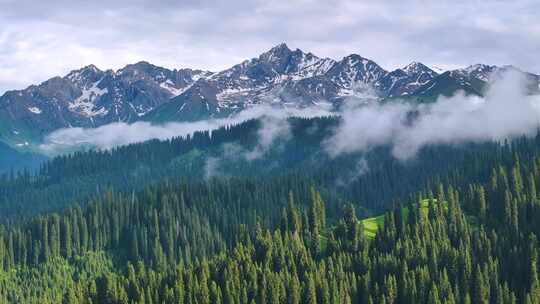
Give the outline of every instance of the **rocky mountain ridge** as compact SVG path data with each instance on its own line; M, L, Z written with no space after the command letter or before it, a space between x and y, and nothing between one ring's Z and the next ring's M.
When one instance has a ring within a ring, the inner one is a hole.
M0 136L2 140L15 145L24 144L28 140L38 139L56 129L70 127L95 127L115 122L131 122L142 120L155 122L174 121L190 121L226 116L257 104L269 104L285 107L302 107L323 105L327 107L337 108L351 97L361 98L367 93L380 99L404 99L428 102L440 95L450 95L461 89L468 94L482 95L490 77L505 69L516 68L507 66L499 67L480 64L439 74L420 62L414 62L393 71L387 71L373 61L356 54L349 55L340 60L321 58L298 49L292 51L284 42L256 57L217 73L201 70L183 69L173 70L153 65L144 61L128 65L116 71L111 70L103 71L92 65L71 72L63 77L54 77L38 85L33 85L23 90L9 91L0 97ZM523 72L530 81L529 89L534 92L538 91L539 75Z

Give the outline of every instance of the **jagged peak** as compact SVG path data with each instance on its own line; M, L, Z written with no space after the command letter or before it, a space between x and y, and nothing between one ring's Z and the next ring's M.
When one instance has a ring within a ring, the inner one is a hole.
M88 65L76 70L72 70L72 71L68 73L68 78L69 76L70 75L83 73L85 72L100 73L102 72L98 67L93 64L89 64L91 65Z
M92 64L91 64L77 70L72 71L63 78L70 80L73 83L77 83L82 82L84 83L88 81L95 81L99 78L101 77L104 72Z
M479 79L483 81L488 81L492 73L498 68L493 65L479 64L474 64L463 68L450 71L450 74L455 77L462 79L474 78Z
M366 58L365 58L362 56L358 54L353 53L348 55L343 58L343 61L347 60L351 61L349 60L370 60Z
M125 71L135 70L142 69L150 68L153 69L158 68L162 69L162 68L152 64L147 61L142 60L144 61L139 61L135 63L126 65L126 66L118 70L119 73L121 73Z
M484 71L493 69L495 66L486 65L486 64L477 63L469 66L463 69L462 70L469 73L475 71Z
M377 63L370 59L364 57L360 55L354 53L344 57L340 62L345 63L352 66L360 63L365 66L369 64L375 65L376 66L382 69Z
M91 70L95 72L101 72L101 71L98 67L93 64L91 64L86 66L82 69L89 70Z
M406 70L420 67L421 68L428 68L427 66L420 62L416 61L412 61L401 69Z
M416 61L413 61L401 69L402 70L409 75L413 75L418 74L424 72L435 75L437 75L437 73L433 70L424 64L420 62Z
M411 62L407 65L405 67L423 66L425 66L424 64L418 61L413 61Z
M285 42L281 42L283 43L278 44L270 49L268 52L283 51L291 51L291 50Z
M269 61L273 61L276 59L282 58L289 55L294 52L284 43L282 43L273 47L269 50L263 53L258 57L262 60Z
M138 66L136 67L140 66L147 67L145 66L153 67L157 67L156 65L152 64L147 61L143 60L139 61L133 64L130 65L133 66Z

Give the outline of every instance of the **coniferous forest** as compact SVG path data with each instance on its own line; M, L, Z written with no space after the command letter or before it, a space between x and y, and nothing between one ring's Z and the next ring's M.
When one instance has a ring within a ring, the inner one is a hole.
M261 122L253 120L237 125L163 141L156 140L102 151L92 150L59 156L43 163L39 169L7 172L0 179L0 303L318 303L506 303L527 304L540 303L539 254L540 220L540 136L454 146L426 146L412 161L395 160L388 146L337 157L321 154L321 144L337 122L337 118L289 119L292 138L275 144L261 157L248 161L244 158L224 157L226 150L251 151L257 148L257 132ZM352 175L359 161L366 162L369 167L362 175ZM217 160L219 165L210 176L208 165Z
M496 1L356 0L179 0L93 1L73 0L0 0L0 304L540 304L540 0Z

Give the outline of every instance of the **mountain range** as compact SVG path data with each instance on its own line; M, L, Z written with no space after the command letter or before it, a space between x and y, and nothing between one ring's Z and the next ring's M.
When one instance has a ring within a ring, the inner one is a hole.
M227 116L257 104L269 104L285 107L325 106L337 109L351 97L361 98L367 94L382 100L403 99L418 102L431 102L441 95L450 95L461 89L467 94L482 95L492 76L507 69L517 69L511 66L501 67L479 64L460 69L438 73L418 61L392 71L387 71L373 61L356 54L351 54L338 61L330 58L321 58L298 49L292 51L284 42L253 59L247 60L221 72L187 69L171 70L142 61L115 71L111 70L103 71L92 65L71 72L63 77L54 77L38 85L32 85L25 89L9 91L0 97L0 140L20 148L39 142L43 136L57 129L71 127L96 127L115 122L149 121L154 122L179 121L190 121ZM538 94L540 76L522 71L529 82L528 86L530 93Z

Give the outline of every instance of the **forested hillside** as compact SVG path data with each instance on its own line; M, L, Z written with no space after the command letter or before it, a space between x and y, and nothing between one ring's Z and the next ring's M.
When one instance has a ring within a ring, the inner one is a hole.
M200 219L197 208L209 210L202 205L194 206L170 189L148 190L144 196L123 199L112 195L83 211L77 207L61 215L41 217L21 228L3 229L0 242L2 269L0 293L4 301L31 303L343 303L537 303L540 298L540 282L538 276L538 244L540 205L537 191L540 172L540 155L524 159L515 155L511 164L500 163L488 169L489 177L487 181L456 188L452 183L434 185L404 201L396 202L394 211L386 213L383 227L379 228L374 239L368 239L353 207L345 205L337 221L330 221L325 212L329 203L313 188L307 200L297 201L292 194L282 209L276 229L257 223L253 232L242 229L231 234L236 240L234 247L224 249L218 234L204 220L191 226ZM202 258L192 259L179 241L194 236L205 244L190 253ZM206 256L202 248L220 249L220 254Z
M35 154L28 153L23 153L16 150L1 142L0 143L0 174L7 174L16 172L23 169L32 170L36 170L47 158L43 156Z
M23 1L0 0L0 304L540 304L540 1L244 1Z
M397 161L387 146L360 153L331 157L324 152L325 138L337 122L335 117L311 119L290 119L290 136L274 140L268 148L261 150L260 132L263 121L255 120L209 132L200 132L188 137L130 145L107 151L88 151L57 157L45 163L39 171L3 175L1 184L0 269L0 302L13 303L539 303L540 291L537 270L540 202L537 191L540 172L540 136L457 146L427 146L413 160ZM208 162L217 162L213 174L209 174Z
M290 136L277 138L266 147L261 148L259 131L263 128L261 120L252 120L241 124L212 131L198 132L190 136L161 141L157 140L115 148L111 150L79 152L64 156L59 156L43 164L38 173L23 172L16 174L5 174L0 177L0 210L3 215L1 220L25 218L43 212L59 211L75 203L84 203L93 198L99 197L107 190L119 191L129 196L132 191L139 191L151 184L183 180L187 183L196 183L214 179L224 181L232 177L245 180L254 184L267 183L293 190L290 185L297 183L311 184L338 204L353 202L360 211L383 212L395 198L405 197L434 181L451 179L462 184L473 178L486 178L483 168L498 161L509 162L512 156L511 151L527 157L536 152L540 141L533 139L513 142L512 146L495 143L470 144L459 146L430 146L423 149L414 160L398 161L392 156L390 147L380 147L361 153L354 153L332 157L325 151L325 140L338 122L338 118L321 118L307 119L293 118L288 120Z

